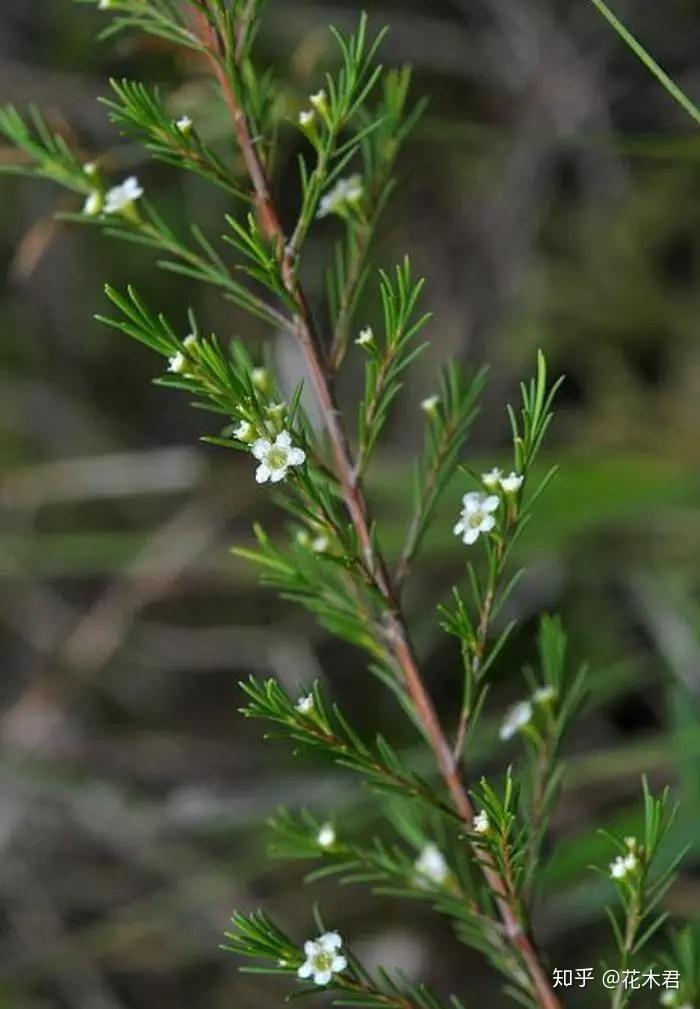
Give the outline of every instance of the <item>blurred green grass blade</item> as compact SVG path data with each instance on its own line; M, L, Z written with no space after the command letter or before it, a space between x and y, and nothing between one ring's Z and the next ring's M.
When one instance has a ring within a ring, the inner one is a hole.
M631 33L602 0L591 0L594 5L622 39L679 105L700 125L700 110L692 101L659 65L644 47Z

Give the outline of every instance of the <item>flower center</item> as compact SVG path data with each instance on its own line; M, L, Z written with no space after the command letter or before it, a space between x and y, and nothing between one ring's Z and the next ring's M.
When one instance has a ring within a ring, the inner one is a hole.
M272 469L277 470L285 468L287 464L288 454L286 449L279 447L273 447L269 452L267 458L268 466Z
M467 521L470 528L476 528L480 526L484 519L484 512L481 510L479 510L470 514Z
M325 972L331 970L334 957L334 953L324 952L314 954L313 961L314 966L318 972Z

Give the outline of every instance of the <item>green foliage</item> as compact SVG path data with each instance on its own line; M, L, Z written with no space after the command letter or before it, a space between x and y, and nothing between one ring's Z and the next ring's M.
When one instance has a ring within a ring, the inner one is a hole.
M658 798L653 797L645 778L643 784L643 823L642 838L630 837L623 838L604 832L618 853L609 870L617 887L622 913L619 917L611 908L607 910L619 955L619 968L622 976L669 916L665 911L658 912L658 907L675 879L675 872L685 852L681 853L662 869L656 869L659 851L674 821L677 808L670 805L669 792L666 788ZM630 1003L632 992L622 982L611 994L611 1009L622 1009Z
M359 408L359 446L357 467L360 474L368 464L386 422L391 405L402 388L401 376L427 345L413 346L412 341L430 318L427 314L416 316L416 306L425 282L412 280L410 262L407 258L401 266L396 267L394 276L380 272L380 288L384 327L383 339L376 339L372 329L365 330L368 340L365 348L369 357L365 368L365 393Z
M275 724L274 738L287 738L325 755L335 763L361 774L372 787L382 792L412 797L452 818L456 815L430 784L418 775L405 769L398 755L382 735L376 737L374 747L366 745L336 705L327 706L318 684L295 703L275 680L269 680L262 683L252 678L240 685L251 702L241 710L245 717L262 719ZM308 711L301 710L300 701L305 697L313 700Z
M368 1009L385 1009L390 1006L399 1009L465 1009L463 1003L452 995L448 1003L442 1001L424 985L411 983L399 971L393 975L381 968L375 976L369 973L355 957L348 953L349 963L346 971L334 975L329 985L323 988L334 992L333 1005L364 1007ZM294 975L306 958L303 949L296 945L261 911L246 915L237 913L232 920L235 930L226 934L227 942L224 948L242 957L263 961L262 965L246 969L251 973ZM295 991L294 997L313 994L319 990L309 987ZM316 923L319 932L325 932L324 924L317 912ZM274 965L267 966L265 961L274 961Z
M190 170L221 187L229 193L241 199L247 199L246 192L231 179L231 171L208 144L199 135L196 127L187 116L176 120L168 112L157 88L150 88L140 82L125 80L110 82L116 99L103 99L112 120L123 133L139 141L159 160L176 168Z
M93 187L78 156L60 134L51 131L39 111L33 105L29 110L30 123L26 123L14 106L6 106L0 110L0 132L12 146L26 155L27 160L0 164L0 171L9 174L20 174L45 178L78 193L87 195Z
M507 714L500 731L502 742L518 734L526 751L518 767L468 785L466 748L486 706L493 669L512 628L499 622L520 572L509 570L513 550L554 470L537 481L535 465L551 422L559 382L550 383L543 353L538 353L535 377L522 384L520 408L508 407L513 447L513 473L477 473L460 462L485 380L485 371L466 374L453 362L442 369L438 393L421 404L426 418L425 448L416 468L414 501L396 566L386 560L363 485L409 368L423 348L416 341L428 318L418 308L424 281L414 279L408 255L394 271L378 271L381 322L366 325L357 340L366 356L364 395L359 405L356 452L337 403L334 380L344 359L370 269L371 241L394 184L394 163L423 106L409 107L409 70L384 71L375 61L383 32L371 39L365 15L352 35L333 30L340 63L298 118L304 149L300 162L301 197L288 235L274 195L274 154L281 121L275 81L254 65L254 44L263 7L261 0L190 0L113 0L99 8L113 15L103 35L127 29L148 33L201 54L215 79L242 156L233 167L202 138L192 120L173 118L157 89L134 81L111 82L114 96L105 103L118 129L175 170L193 172L245 203L245 213L221 221L222 241L236 258L234 267L196 224L186 242L175 233L133 178L113 187L97 163L84 166L80 156L32 110L30 126L11 107L0 114L0 130L22 157L8 169L45 178L87 197L82 213L66 215L71 221L97 226L108 236L153 248L163 268L208 285L271 327L277 336L297 339L319 403L324 431L315 430L302 409L302 386L285 393L265 349L254 357L242 342L205 334L191 312L186 336L129 287L125 294L106 288L117 317L101 320L168 360L157 383L184 391L197 407L214 413L222 426L207 441L253 455L257 481L272 481L293 528L280 546L255 524L256 545L237 549L283 597L304 605L325 627L369 658L370 670L389 688L431 752L432 770L419 774L381 734L368 744L317 685L295 701L275 680L243 682L247 702L242 715L270 723L273 734L355 773L381 797L385 814L381 835L357 840L311 813L282 811L273 823L281 854L324 860L309 878L334 875L399 899L426 900L451 920L458 938L482 952L507 981L506 992L523 1005L548 1009L558 1005L532 937L534 904L546 839L563 774L562 742L587 693L585 668L571 671L565 631L555 616L541 619L536 667L524 670L529 695ZM441 610L444 629L459 642L462 706L452 745L425 685L400 595L440 499L458 470L478 488L466 493L455 532L464 541L466 578ZM656 800L644 784L644 838L609 837L620 853L613 872L623 913L610 917L624 970L665 920L659 908L679 860L657 870L657 854L673 820L666 793ZM429 989L381 969L371 976L350 953L327 983L338 1005L412 1009L448 1009ZM294 978L296 997L326 987L325 981L299 987L297 975L308 954L261 912L236 915L226 949L263 963L249 970ZM307 236L317 219L330 216L342 226L326 284L331 324L324 329L300 279ZM695 980L697 959L689 939L678 939L673 954ZM612 994L612 1009L623 1009L629 998L623 987Z
M682 90L679 86L660 66L647 50L624 25L603 0L590 0L617 33L623 41L657 79L662 86L696 123L700 125L700 109Z

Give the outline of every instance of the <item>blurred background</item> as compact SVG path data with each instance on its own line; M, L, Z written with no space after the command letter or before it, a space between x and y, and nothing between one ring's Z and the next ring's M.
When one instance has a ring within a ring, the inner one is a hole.
M362 657L328 638L307 615L274 597L228 549L249 541L254 518L285 534L268 496L254 485L249 459L199 443L215 427L182 398L150 384L160 365L148 352L93 320L105 307L101 285L133 282L184 331L191 304L207 329L261 343L270 336L216 296L157 269L150 253L52 220L75 203L46 184L7 178L0 187L0 1006L10 1009L249 1009L282 1003L286 987L245 977L218 947L231 910L263 907L300 940L312 932L310 905L317 899L359 951L492 1009L508 1004L492 974L427 909L321 882L302 892L303 865L268 861L265 821L280 803L328 811L360 833L381 829L381 806L350 776L261 740L261 726L240 719L237 681L250 673L276 676L291 690L321 678L365 733L383 729L419 768L423 758L390 699L367 676ZM471 770L475 774L504 767L495 729L504 706L523 692L518 668L533 659L537 612L560 611L571 634L571 663L589 662L595 699L570 741L570 767L557 817L537 926L555 967L596 966L610 944L602 909L613 888L587 868L611 859L600 825L631 832L638 823L640 773L672 786L682 804L670 847L691 846L667 909L681 920L700 912L700 612L698 605L700 414L700 138L692 125L584 0L366 0L374 25L391 25L384 61L415 65L415 96L428 95L429 109L399 162L400 186L388 212L375 259L389 266L409 250L427 283L431 347L408 383L369 483L388 552L397 550L410 507L411 461L423 437L419 400L433 390L438 363L448 353L492 371L468 459L476 467L505 462L508 436L504 405L531 369L539 345L566 380L547 455L562 466L518 550L527 572L510 606L520 625L503 659ZM199 64L146 39L96 42L105 14L65 1L3 0L0 24L0 99L23 106L32 101L89 156L102 153L115 176L136 171L159 209L177 229L199 219L214 236L228 207L222 195L152 162L116 135L98 101L111 74L159 81L177 112L189 112L230 157L225 117ZM408 594L409 611L431 688L447 725L455 721L459 699L458 655L439 629L436 607L464 570L451 530L463 485L451 485ZM258 53L283 81L290 117L316 88L329 55L327 22L351 28L360 5L271 1ZM618 0L616 9L696 101L700 93L700 5L694 0ZM317 299L336 224L324 222L308 247L307 285ZM281 148L282 203L291 216L296 196L294 135ZM352 355L340 396L352 408L358 397L359 355ZM282 375L298 375L299 363L286 341L273 350ZM573 1006L603 1005L600 987L572 995ZM371 321L374 301L369 295L357 321Z

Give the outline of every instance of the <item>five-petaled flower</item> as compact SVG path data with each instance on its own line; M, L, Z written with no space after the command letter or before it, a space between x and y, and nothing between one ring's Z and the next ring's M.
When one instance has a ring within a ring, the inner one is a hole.
M473 492L463 495L463 506L459 521L454 527L454 533L462 538L465 544L470 545L476 542L480 534L489 532L496 526L496 518L494 514L500 503L499 497L495 495L485 495L479 492Z
M530 701L523 701L516 704L508 711L499 731L499 735L502 740L507 740L513 737L516 733L530 722L533 716L533 709Z
M444 856L436 844L429 842L424 847L414 864L418 885L425 887L427 883L442 887L449 877L449 867Z
M356 205L362 198L364 192L362 179L360 175L354 175L345 179L340 179L330 191L321 198L317 217L322 218L334 213L344 215L349 206Z
M303 947L306 960L298 970L298 977L303 980L313 978L314 983L319 986L326 986L331 982L333 974L342 973L347 967L347 959L339 953L343 945L341 936L336 932L327 932L316 939L307 941Z
M256 482L261 483L269 481L275 483L284 479L287 475L289 468L303 464L307 456L303 449L293 446L289 431L283 430L273 442L266 439L259 439L252 444L251 449L253 455L260 463L256 471Z
M144 195L144 191L139 182L136 176L130 176L124 182L119 185L114 187L107 192L105 200L104 211L107 214L115 214L126 210L132 206L134 202Z

